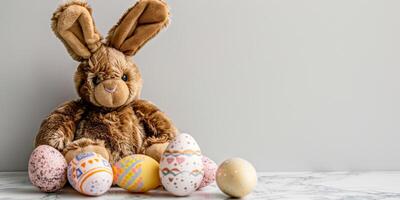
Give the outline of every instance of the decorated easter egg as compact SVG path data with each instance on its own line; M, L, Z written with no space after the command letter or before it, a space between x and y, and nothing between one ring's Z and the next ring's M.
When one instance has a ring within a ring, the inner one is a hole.
M257 183L257 176L256 171L252 164L245 160L240 158L232 158L225 161L218 167L217 172L216 178L217 184L221 191L230 196L236 198L240 198L245 196L253 190Z
M114 183L123 188L131 192L146 192L152 189L154 189L160 186L160 178L158 173L159 169L159 163L151 157L145 155L137 154L123 158L113 165L114 179Z
M196 141L188 134L182 133L174 138L170 143L163 154L160 161L160 172L161 182L165 189L171 193L177 196L186 196L190 194L196 190L200 185L204 175L201 151Z
M106 160L100 155L93 152L86 152L78 155L69 163L67 176L69 182L74 189L83 194L91 196L98 196L108 191L112 184L113 176L112 169L108 161Z
M65 184L67 179L66 176L67 163L63 155L56 149L50 146L46 145L41 145L36 148L32 153L29 160L28 168L29 178L33 185L37 187L44 192L53 192L58 190L62 188Z
M215 181L216 173L216 171L218 167L216 163L214 161L207 157L203 155L202 157L202 161L204 169L204 174L203 178L199 187L199 189L205 187L209 185Z

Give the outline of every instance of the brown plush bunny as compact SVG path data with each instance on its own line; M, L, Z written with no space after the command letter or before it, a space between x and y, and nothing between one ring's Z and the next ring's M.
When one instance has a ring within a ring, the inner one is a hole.
M62 41L73 59L80 62L74 77L76 89L81 99L68 102L58 108L43 121L35 141L36 146L47 144L63 152L68 162L76 155L82 152L92 151L100 154L113 163L126 156L137 153L146 154L158 160L170 140L177 134L177 130L164 113L148 101L139 99L142 86L142 81L140 73L136 65L131 61L131 57L149 40L168 24L168 9L166 3L160 0L140 0L124 14L117 24L110 30L107 37L104 41L98 32L93 21L90 7L85 3L77 1L70 2L57 9L52 18L52 28L57 37Z

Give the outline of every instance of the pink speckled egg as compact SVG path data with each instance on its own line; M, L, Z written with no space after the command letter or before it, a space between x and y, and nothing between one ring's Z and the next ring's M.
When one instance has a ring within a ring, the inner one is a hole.
M29 174L29 178L33 185L37 187L44 192L53 192L63 188L67 180L66 175L67 164L65 159L63 155L56 149L50 146L46 145L41 145L36 148L32 153L29 160L28 168Z
M201 183L199 187L199 189L205 187L209 185L215 181L216 173L216 171L218 167L216 163L214 161L207 157L203 155L202 157L202 161L204 168L204 176Z

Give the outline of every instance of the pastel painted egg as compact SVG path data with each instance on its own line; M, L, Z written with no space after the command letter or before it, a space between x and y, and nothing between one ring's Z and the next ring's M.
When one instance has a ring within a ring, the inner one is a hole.
M145 155L137 154L123 158L113 165L114 179L114 183L123 188L131 192L146 192L153 189L157 188L160 184L160 178L158 173L159 169L159 163L151 157Z
M103 194L108 191L112 184L113 176L112 169L108 161L106 160L100 155L93 152L86 152L78 155L69 163L68 168L68 180L72 187L79 192L86 195L93 196L98 196Z
M65 159L63 155L56 149L50 146L46 145L41 145L36 148L32 153L29 160L28 168L29 178L33 185L37 187L44 192L53 192L63 188L67 180L66 175L67 164Z
M256 171L252 164L245 160L240 158L232 158L225 161L218 167L216 179L218 187L222 190L221 191L230 196L236 198L240 198L245 196L253 190L257 183L257 176Z
M204 176L200 185L199 189L207 186L214 182L216 177L216 172L218 167L216 163L214 161L207 157L203 155L202 157L202 161L204 168Z
M182 133L174 138L170 143L163 154L160 161L160 172L161 182L165 189L171 193L177 196L185 196L189 195L195 191L200 185L204 175L201 151L196 141L188 134Z

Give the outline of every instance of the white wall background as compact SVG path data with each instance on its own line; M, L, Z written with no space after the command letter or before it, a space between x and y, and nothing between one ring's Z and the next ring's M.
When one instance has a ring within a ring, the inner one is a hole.
M172 14L172 22L169 28L146 46L135 58L142 71L144 82L143 98L153 101L170 116L181 130L191 133L201 146L204 153L218 162L228 157L239 156L250 160L259 171L312 170L400 170L400 2L385 0L341 0L331 1L309 0L248 0L169 0ZM52 13L60 2L47 0L15 0L2 2L0 9L0 90L0 171L25 170L32 147L32 142L42 119L60 103L77 97L73 86L72 77L77 64L67 54L62 44L52 33L49 24ZM96 23L102 33L106 33L133 1L91 0Z

